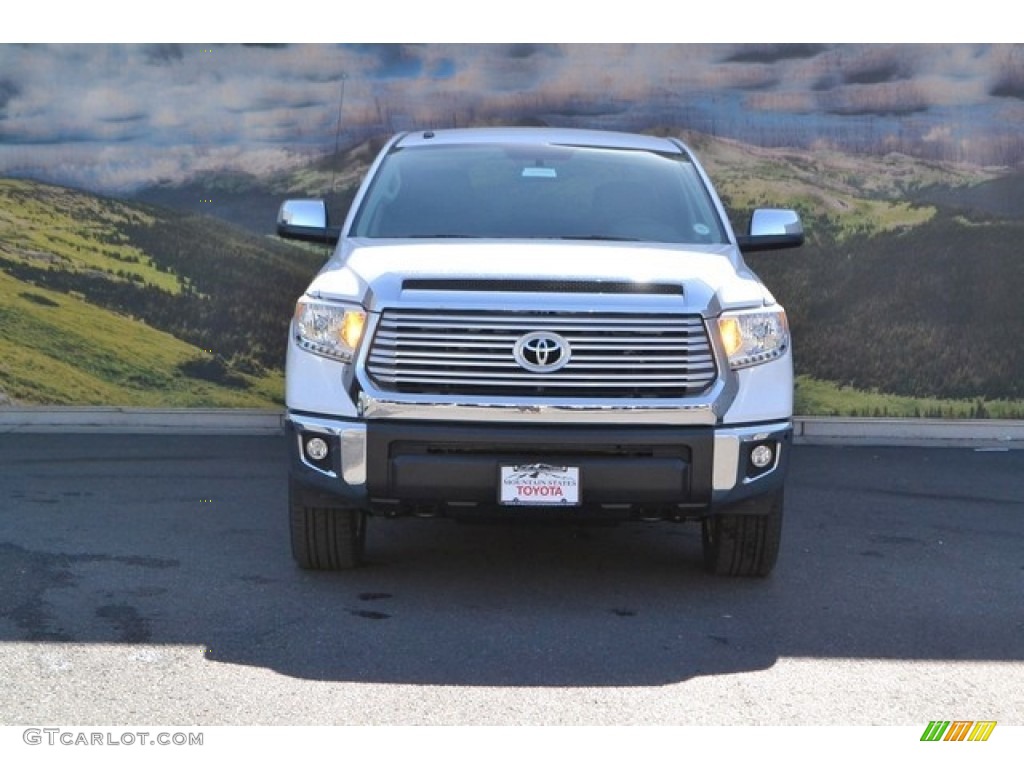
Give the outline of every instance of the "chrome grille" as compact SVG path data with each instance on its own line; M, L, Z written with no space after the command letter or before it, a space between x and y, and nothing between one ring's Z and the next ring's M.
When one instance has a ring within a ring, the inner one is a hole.
M367 360L367 373L379 390L421 394L499 395L613 398L672 398L698 394L712 385L717 372L702 317L692 315L531 311L443 311L400 309L383 311ZM515 345L524 335L539 331L557 334L569 343L572 359L563 367L551 373L532 373L518 364L514 356Z

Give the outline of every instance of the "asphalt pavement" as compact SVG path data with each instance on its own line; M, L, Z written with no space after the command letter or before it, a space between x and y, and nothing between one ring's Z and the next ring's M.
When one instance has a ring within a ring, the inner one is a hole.
M1024 451L1007 449L796 446L791 467L782 553L775 573L767 579L733 580L703 574L697 525L635 524L603 528L460 525L444 520L371 520L366 568L346 573L310 573L293 566L287 545L285 445L281 435L6 434L0 442L0 724L395 724L916 725L940 718L1024 722Z

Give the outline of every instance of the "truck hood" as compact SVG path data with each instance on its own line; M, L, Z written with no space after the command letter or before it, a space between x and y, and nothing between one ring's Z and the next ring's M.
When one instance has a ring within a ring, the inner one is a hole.
M710 316L725 310L761 306L774 303L773 297L740 258L734 246L687 246L652 244L588 243L541 240L497 241L414 241L346 240L313 281L306 293L314 297L360 303L371 311L399 305L493 309L497 306L510 309L552 307L553 292L535 293L521 281L583 281L634 286L632 290L558 293L557 308L575 309L607 309L698 312Z

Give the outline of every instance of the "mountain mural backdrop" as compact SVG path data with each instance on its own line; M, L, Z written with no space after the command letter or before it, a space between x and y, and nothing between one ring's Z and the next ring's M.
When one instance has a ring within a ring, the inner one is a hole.
M755 205L796 206L804 215L810 243L798 252L756 255L749 260L789 310L797 349L798 405L803 412L866 415L1024 417L1024 313L1018 303L1024 284L1024 131L1024 45L159 45L0 45L0 403L279 406L284 339L291 306L325 253L280 242L271 236L277 204L286 195L324 195L340 217L377 146L395 130L489 124L544 124L679 134L694 147L716 179L738 227Z

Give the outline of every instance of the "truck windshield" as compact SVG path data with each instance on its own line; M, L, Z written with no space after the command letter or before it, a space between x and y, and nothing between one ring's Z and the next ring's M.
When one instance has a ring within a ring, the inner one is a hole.
M719 244L727 241L719 218L699 174L687 156L638 150L585 147L470 144L405 148L391 152L381 165L355 217L350 235L368 238L532 238L627 241L692 244Z

